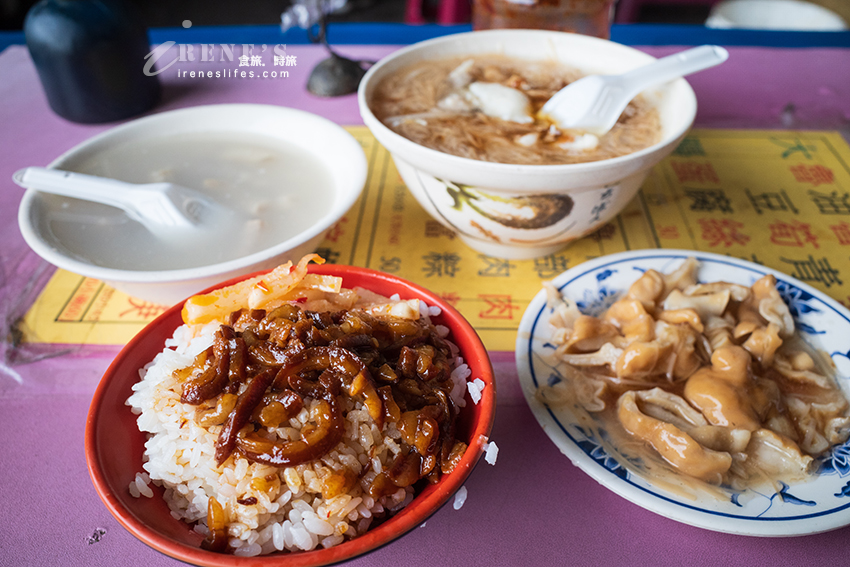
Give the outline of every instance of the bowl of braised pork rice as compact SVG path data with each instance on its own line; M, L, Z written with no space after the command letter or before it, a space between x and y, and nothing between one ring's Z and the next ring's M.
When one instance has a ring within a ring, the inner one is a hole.
M477 334L456 310L434 294L394 276L361 268L307 264L322 258L308 254L296 265L287 262L270 272L226 282L171 308L132 340L109 367L94 396L86 428L86 456L94 486L111 513L133 535L160 552L194 565L287 566L323 565L343 561L381 547L421 524L454 495L465 497L463 485L480 457L496 449L489 439L495 405L495 387L490 360Z

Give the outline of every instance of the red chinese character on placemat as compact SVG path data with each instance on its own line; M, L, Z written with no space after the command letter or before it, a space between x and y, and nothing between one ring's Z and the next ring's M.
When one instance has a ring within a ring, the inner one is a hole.
M445 292L440 294L441 299L442 299L451 305L455 308L461 299L460 295L456 292Z
M801 247L810 242L815 248L820 248L816 237L811 231L811 227L809 224L796 221L789 223L778 221L769 225L771 233L770 240L775 244L783 246L792 246Z
M479 313L479 317L483 319L513 319L514 311L520 309L520 306L512 304L512 297L508 295L491 294L487 295L482 294L478 297L483 300L487 307Z
M850 245L850 225L843 221L836 225L830 225L830 229L832 230L836 237L840 245Z
M823 184L830 184L834 183L834 174L832 170L822 165L816 165L800 164L798 165L790 166L789 169L794 176L797 182L806 183L811 183L814 187Z
M673 160L670 163L680 183L712 183L716 184L720 182L719 178L711 163L707 162L698 163L692 162L681 162Z
M339 238L344 234L344 228L343 224L348 221L347 217L343 217L329 229L326 235L326 239L332 242L338 242Z
M699 223L702 229L701 237L706 240L709 246L714 247L722 244L725 248L735 244L743 245L750 241L750 237L738 231L738 229L743 228L743 224L739 222L726 219L719 220L713 219L699 219Z
M136 299L131 297L128 301L130 308L123 311L119 314L119 318L131 317L134 316L143 319L150 319L154 318L165 311L168 307L146 301Z
M667 226L657 226L658 237L665 239L678 239L680 236L677 226L673 225Z

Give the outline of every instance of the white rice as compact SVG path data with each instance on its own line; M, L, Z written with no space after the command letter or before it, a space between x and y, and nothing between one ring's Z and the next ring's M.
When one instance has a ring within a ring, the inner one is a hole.
M195 422L196 406L180 402L182 385L172 372L192 365L196 356L211 345L219 323L211 323L198 331L195 337L187 326L180 326L166 343L167 348L140 372L141 377L127 403L138 416L137 422L141 431L148 433L143 470L129 484L128 490L133 497L153 497L150 483L164 488L164 498L174 518L196 524L193 530L205 536L209 533L206 524L209 497L215 497L227 513L229 542L236 556L251 556L279 551L305 551L337 545L366 531L375 519L397 511L407 505L414 497L412 487L400 488L394 493L376 500L363 490L380 472L388 467L400 451L400 433L392 422L379 431L361 402L345 397L342 407L346 414L346 430L342 441L321 459L292 467L281 468L250 462L236 455L217 468L215 461L215 445L221 426L202 427ZM348 469L361 476L361 480L347 493L328 499L322 497L323 478ZM458 356L452 375L452 399L462 408L471 370ZM311 404L307 402L303 411L289 422L290 427L278 427L271 438L300 438L300 428L309 421Z
M491 465L495 465L497 460L499 450L495 442L490 442L485 445L485 453L484 457L486 462Z
M454 510L458 510L462 508L467 498L468 492L466 487L463 486L456 492L454 500L453 505Z
M467 390L467 382L472 373L468 366L464 363L462 358L456 357L455 366L451 374L452 386L450 396L455 404L460 408L466 407L465 395Z
M474 380L466 383L466 386L473 402L476 404L481 400L482 396L482 392L486 384L479 377Z

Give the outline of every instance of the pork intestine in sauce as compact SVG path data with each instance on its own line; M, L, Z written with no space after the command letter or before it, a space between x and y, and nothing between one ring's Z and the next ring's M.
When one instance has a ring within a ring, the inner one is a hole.
M563 132L536 114L546 101L559 90L582 75L554 61L531 62L498 55L481 55L473 58L459 57L417 63L390 74L379 83L370 102L370 107L378 119L397 133L417 143L442 152L478 160L503 163L548 165L596 161L628 154L650 146L659 140L661 129L657 111L640 96L630 103L612 130L594 142L587 142L593 136L575 132ZM528 106L523 117L508 119L494 117L470 106L467 101L470 87L492 87L493 84L508 87L527 100Z
M565 382L541 388L537 395L549 406L572 402L610 433L614 451L630 463L654 461L708 485L723 485L736 489L803 480L810 474L814 460L834 445L845 442L850 434L848 403L834 381L832 361L807 345L797 334L791 314L776 289L774 276L766 275L749 287L722 282L702 284L696 282L697 261L691 258L671 275L649 269L600 318L581 314L575 304L548 285L550 305L555 308L551 321L557 358L567 366Z

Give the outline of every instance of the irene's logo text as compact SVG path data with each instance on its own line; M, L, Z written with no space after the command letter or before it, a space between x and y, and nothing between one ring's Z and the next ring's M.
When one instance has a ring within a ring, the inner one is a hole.
M193 65L193 70L181 69L179 65L175 70L178 77L196 77L219 78L225 77L254 78L286 78L290 75L287 69L297 65L296 55L287 54L285 44L268 45L242 44L178 44L173 41L167 41L157 46L145 56L144 73L149 76L158 75L183 62L196 62L205 63L224 62L233 63L235 66L214 70L202 70ZM265 70L268 61L272 70Z

